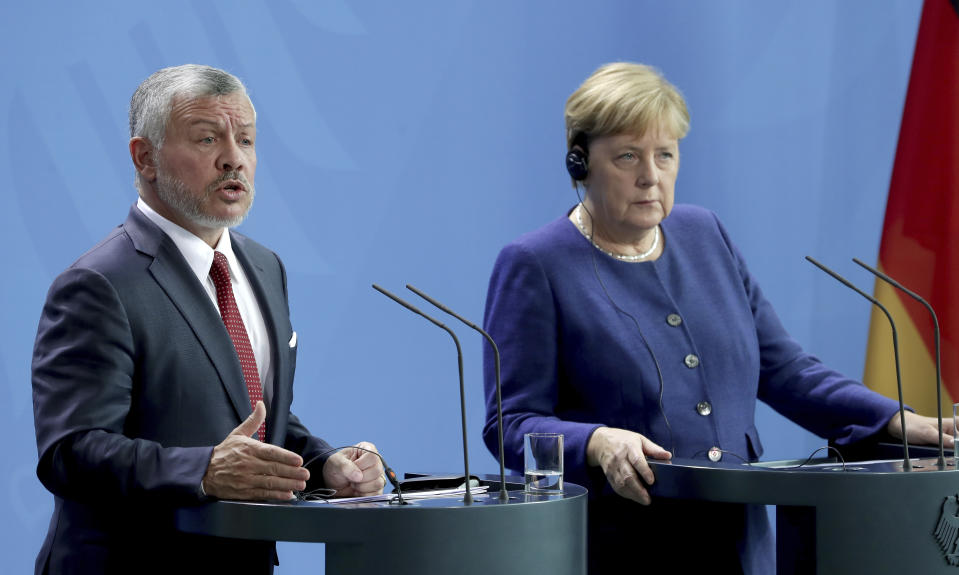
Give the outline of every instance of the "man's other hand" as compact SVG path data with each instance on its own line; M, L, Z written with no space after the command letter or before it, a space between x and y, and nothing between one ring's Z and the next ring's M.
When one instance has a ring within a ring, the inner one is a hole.
M325 463L322 471L325 486L336 490L336 496L341 497L375 495L382 492L386 482L383 465L379 457L370 451L376 452L375 446L368 442L361 442L352 447L348 447L334 454Z

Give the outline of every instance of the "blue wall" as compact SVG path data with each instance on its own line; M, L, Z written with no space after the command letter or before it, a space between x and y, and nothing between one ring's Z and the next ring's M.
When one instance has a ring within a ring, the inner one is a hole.
M5 273L0 280L0 397L7 413L0 421L7 452L0 465L0 572L29 572L52 510L52 498L37 481L29 366L36 324L46 289L55 275L123 219L136 194L127 147L126 108L135 86L158 67L194 61L224 67L247 81L258 111L258 199L243 231L282 253L290 275L293 318L301 344L294 409L316 433L337 444L372 439L398 471L457 469L462 463L458 448L456 365L449 337L369 289L372 281L397 290L410 281L476 321L481 320L488 274L501 245L555 217L576 202L562 165L564 142L562 110L566 97L600 63L622 59L652 63L685 92L692 115L692 130L683 144L677 201L701 204L719 213L793 335L830 365L857 377L862 371L869 308L801 260L809 253L871 285L849 262L851 255L874 261L920 10L919 1L720 2L447 0L434 2L278 0L251 2L162 2L157 3L7 3L0 18L0 187L5 207L0 213ZM497 468L479 438L483 417L479 338L464 332L472 465L482 472ZM804 455L823 443L762 406L758 416L769 459ZM323 560L320 546L283 544L281 573L302 573Z

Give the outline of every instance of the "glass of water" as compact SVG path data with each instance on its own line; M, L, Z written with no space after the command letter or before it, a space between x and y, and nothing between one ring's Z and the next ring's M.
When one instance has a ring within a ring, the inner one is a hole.
M550 495L563 493L563 435L556 433L527 433L524 437L525 471L525 489L528 494L545 494Z

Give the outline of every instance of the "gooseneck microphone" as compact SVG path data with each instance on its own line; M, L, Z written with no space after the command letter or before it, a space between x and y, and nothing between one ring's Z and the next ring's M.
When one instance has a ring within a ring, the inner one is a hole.
M911 471L912 467L908 452L908 445L906 429L904 404L902 390L897 329L890 313L878 300L859 289L846 279L808 255L804 258L843 284L868 300L883 311L887 318L892 329L895 362L899 404L899 411L902 434L903 452L904 456L903 471Z
M384 467L384 473L386 477L393 486L397 494L397 501L399 505L406 505L410 504L403 499L401 485L397 479L396 474L386 463L384 459L381 456L380 458ZM391 500L389 504L393 504Z
M886 274L866 264L857 258L853 258L854 262L888 283L894 287L902 291L925 306L932 318L934 323L935 352L936 360L936 391L938 426L940 431L939 436L939 453L937 465L939 469L946 469L942 432L941 374L940 339L940 331L938 319L931 305L923 298Z
M501 487L499 495L500 502L505 502L509 500L505 477L505 466L503 428L503 417L501 393L500 362L500 355L497 345L488 333L473 323L412 285L408 284L405 287L441 310L457 319L482 335L491 346L494 353L498 427L500 478Z
M468 455L464 381L463 374L463 358L460 344L454 332L441 322L423 312L414 306L374 283L372 287L404 307L428 320L448 333L452 338L456 346L458 359L462 431L464 463L465 481L465 495L463 501L468 505L473 502L470 487L470 477Z

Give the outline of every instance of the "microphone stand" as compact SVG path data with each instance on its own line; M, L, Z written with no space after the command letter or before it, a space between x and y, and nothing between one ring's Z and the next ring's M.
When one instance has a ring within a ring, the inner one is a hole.
M485 337L493 349L495 361L495 375L498 425L498 439L500 474L500 486L499 500L506 503L509 499L505 476L505 468L502 401L501 395L500 360L500 355L497 345L488 333L473 323L410 284L406 284L408 289L446 313L459 320Z
M435 325L446 331L452 338L456 346L458 358L459 378L461 412L465 479L465 493L463 502L469 506L473 501L470 488L470 477L468 455L465 398L465 390L463 374L463 358L460 344L454 332L442 323L385 289L373 283L372 287L404 307L428 320Z
M902 390L897 330L891 315L885 307L876 299L862 291L837 273L828 268L810 256L805 256L805 259L819 268L847 287L864 297L882 310L889 321L892 329L899 404L900 421L902 430L903 454L904 452L903 471L912 471L911 462L909 458L908 449L908 442L906 438L906 426L904 412L905 414Z
M931 305L916 293L906 288L900 283L886 274L866 264L857 258L853 258L854 262L921 303L929 311L934 323L934 329L936 364L936 387L937 411L939 434L939 453L937 465L941 471L946 468L942 432L941 372L940 341L940 331L938 319Z

